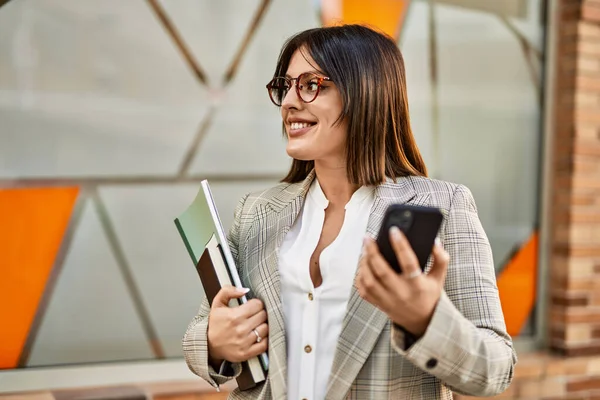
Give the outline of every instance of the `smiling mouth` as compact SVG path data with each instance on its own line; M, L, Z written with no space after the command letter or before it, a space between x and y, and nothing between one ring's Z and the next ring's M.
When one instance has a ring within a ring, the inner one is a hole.
M316 125L316 123L300 122L292 122L290 125L290 129L294 131L299 130L310 127Z

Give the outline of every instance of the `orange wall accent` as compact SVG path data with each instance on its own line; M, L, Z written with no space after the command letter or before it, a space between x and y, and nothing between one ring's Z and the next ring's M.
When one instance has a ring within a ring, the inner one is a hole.
M368 1L362 0L322 0L322 23L325 25L334 25L340 23L365 23L376 27L380 29L397 40L399 36L404 19L410 0L372 0Z
M515 336L519 335L530 315L535 304L537 276L538 246L538 232L534 232L517 253L513 256L499 276L497 280L501 303L507 327L508 332L511 336Z
M0 327L0 368L15 368L28 335L65 232L79 191L78 187L65 187L61 188L17 189L0 189Z

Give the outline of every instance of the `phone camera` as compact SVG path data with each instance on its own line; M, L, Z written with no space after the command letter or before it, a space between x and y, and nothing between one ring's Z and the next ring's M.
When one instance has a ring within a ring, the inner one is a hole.
M406 231L411 225L413 220L413 216L411 211L409 210L404 210L398 217L397 221L397 225L401 230Z

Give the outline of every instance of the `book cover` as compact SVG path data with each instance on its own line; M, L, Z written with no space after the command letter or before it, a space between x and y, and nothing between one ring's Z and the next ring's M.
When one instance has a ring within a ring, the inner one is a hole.
M195 266L210 304L223 285L242 286L214 201L207 181L203 180L199 191L194 200L186 210L174 221L178 231ZM268 355L264 353L259 356L242 363L242 374L237 379L240 390L248 389L265 380L265 373L268 369ZM233 299L228 306L232 307L248 301L244 295L241 299Z

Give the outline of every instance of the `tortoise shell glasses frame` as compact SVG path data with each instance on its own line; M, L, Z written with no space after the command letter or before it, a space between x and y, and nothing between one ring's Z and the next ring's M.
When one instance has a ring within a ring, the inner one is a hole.
M326 81L332 81L329 77L323 76L310 72L300 74L297 78L281 77L274 77L266 86L271 100L276 106L280 107L282 104L285 97L294 84L298 97L305 103L311 103L316 99L320 92L322 87L322 83Z

